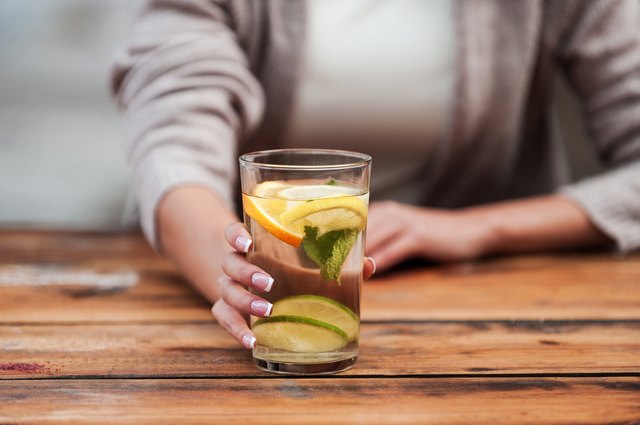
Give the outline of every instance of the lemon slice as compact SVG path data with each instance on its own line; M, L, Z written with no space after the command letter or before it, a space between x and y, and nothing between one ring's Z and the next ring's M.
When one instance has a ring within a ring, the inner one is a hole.
M285 210L287 206L287 201L281 199L269 198L257 198L242 194L244 212L252 218L266 230L271 234L284 242L297 248L302 243L303 235L301 231L297 229L284 226L274 218L281 215Z
M346 229L363 229L366 222L367 207L365 202L355 195L356 190L352 187L332 185L292 185L279 181L269 181L256 185L251 195L243 194L244 212L275 237L296 248L301 245L305 226L317 227L321 235L331 230Z
M359 193L357 189L347 186L331 185L313 185L281 186L277 193L279 198L290 200L313 200L323 198L350 196L356 195Z
M349 342L356 340L358 336L359 324L358 316L350 309L346 306L336 301L326 297L313 295L299 295L281 299L273 304L272 316L288 315L299 316L322 321L330 324L342 330L346 333Z
M258 344L274 349L278 349L302 353L314 353L334 351L345 347L348 341L346 333L342 330L328 323L310 318L288 315L282 315L259 319L253 325L252 329Z
M363 201L354 196L347 197L327 198L318 199L299 204L284 211L280 216L280 222L288 228L300 234L306 225L317 227L321 234L331 230L344 229L350 228L363 229L366 223L367 207Z
M291 188L291 186L287 184L282 181L266 181L255 186L252 192L253 196L264 198L281 198L279 192L286 188Z

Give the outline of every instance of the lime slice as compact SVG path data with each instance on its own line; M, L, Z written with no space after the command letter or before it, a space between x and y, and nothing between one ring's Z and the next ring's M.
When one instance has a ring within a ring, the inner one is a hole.
M338 350L346 346L348 342L347 334L342 330L326 322L304 317L289 315L282 315L259 319L253 324L252 329L258 344L274 349L278 349L302 353L311 353L328 352Z
M313 295L300 295L284 298L274 303L272 312L272 316L287 315L299 316L325 322L343 330L346 334L349 342L356 340L358 336L359 322L357 315L350 309L346 306L336 301L326 297Z

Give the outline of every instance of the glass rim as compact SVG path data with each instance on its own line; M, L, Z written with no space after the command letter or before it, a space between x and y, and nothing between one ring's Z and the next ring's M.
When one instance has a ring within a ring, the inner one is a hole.
M284 148L282 149L274 149L255 151L242 154L239 159L241 165L254 166L267 169L280 170L337 170L364 167L370 165L372 159L370 155L353 151L333 149L299 148ZM260 162L256 162L257 158L280 153L305 154L320 154L352 157L355 162L350 162L338 164L315 165L291 164L279 164Z

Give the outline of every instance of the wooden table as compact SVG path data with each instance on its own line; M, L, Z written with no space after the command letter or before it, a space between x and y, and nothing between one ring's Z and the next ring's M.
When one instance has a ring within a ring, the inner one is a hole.
M611 254L583 254L522 257L451 266L405 270L365 284L360 357L355 367L346 373L322 378L283 377L256 370L249 355L212 321L208 304L190 289L170 264L154 255L140 235L0 230L0 423L183 423L288 424L339 423L636 424L640 422L640 256L619 257Z

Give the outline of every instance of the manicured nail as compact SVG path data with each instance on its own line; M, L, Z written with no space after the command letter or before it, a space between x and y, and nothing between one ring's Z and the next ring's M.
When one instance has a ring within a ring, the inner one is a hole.
M249 349L253 349L255 347L256 339L253 335L249 334L245 334L242 338L242 342L245 347Z
M242 252L246 253L249 251L249 247L251 246L252 241L251 239L246 237L247 236L238 236L235 242L237 248L241 250Z
M253 300L250 305L252 313L257 316L265 317L270 315L273 305L267 301L261 300Z
M371 257L367 257L368 260L372 263L373 267L372 275L375 274L376 270L377 270L377 266L375 260Z
M251 280L255 288L268 292L270 291L274 282L273 278L265 274L257 272L252 275Z

